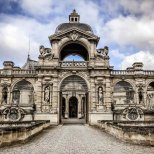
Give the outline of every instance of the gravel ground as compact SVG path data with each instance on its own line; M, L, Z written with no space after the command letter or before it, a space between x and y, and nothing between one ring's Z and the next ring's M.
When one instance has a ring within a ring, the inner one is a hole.
M101 130L89 126L87 125L75 124L73 125L58 125L60 126L50 128L46 130L42 133L36 136L30 141L24 144L16 144L16 145L3 148L0 148L0 154L154 154L154 147L142 146L125 143L108 134L107 134Z

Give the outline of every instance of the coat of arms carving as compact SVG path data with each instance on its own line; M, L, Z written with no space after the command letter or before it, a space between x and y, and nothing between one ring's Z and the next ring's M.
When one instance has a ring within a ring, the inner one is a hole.
M70 38L74 41L76 41L77 40L79 36L78 33L74 32L70 34Z

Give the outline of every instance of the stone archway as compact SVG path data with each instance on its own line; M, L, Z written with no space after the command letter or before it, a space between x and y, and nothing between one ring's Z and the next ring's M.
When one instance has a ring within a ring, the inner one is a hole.
M22 80L18 82L14 85L14 86L12 90L12 103L15 104L24 104L26 105L35 103L34 102L34 89L33 85L28 81L26 80Z
M151 81L148 85L147 90L147 104L146 105L148 110L154 110L154 80L152 83Z
M60 52L60 55L59 56L61 61L63 61L67 56L72 55L77 55L83 58L83 60L88 61L89 61L89 55L88 51L85 46L81 45L83 44L77 43L72 42L68 44L67 44L64 46L62 48Z
M130 104L134 103L134 90L132 86L129 82L125 81L120 81L116 83L114 87L113 98L114 105L115 104Z
M79 76L75 75L73 75L66 77L61 83L60 90L60 94L59 117L59 121L62 122L63 122L63 119L68 119L72 118L81 119L85 121L86 122L88 122L88 88L87 84L83 78ZM64 109L64 97L65 99L65 112Z

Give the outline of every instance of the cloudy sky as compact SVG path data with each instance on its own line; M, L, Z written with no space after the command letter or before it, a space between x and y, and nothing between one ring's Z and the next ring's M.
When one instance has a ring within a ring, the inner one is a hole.
M56 28L59 24L64 22L68 22L68 16L75 8L80 15L80 22L90 24L95 34L101 37L98 47L99 48L106 46L109 46L110 52L110 64L114 66L115 69L124 69L131 65L135 61L144 63L144 69L154 69L154 4L154 0L0 0L0 68L2 68L2 64L4 60L10 60L14 61L17 66L22 66L26 60L29 48L29 37L30 39L30 52L31 58L37 60L39 53L39 46L43 45L46 47L50 47L48 36L54 33Z

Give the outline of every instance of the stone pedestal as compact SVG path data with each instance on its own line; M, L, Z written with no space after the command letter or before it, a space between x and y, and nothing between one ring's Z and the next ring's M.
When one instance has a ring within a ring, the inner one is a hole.
M97 112L101 112L106 111L106 107L107 106L103 105L96 104L96 110Z

